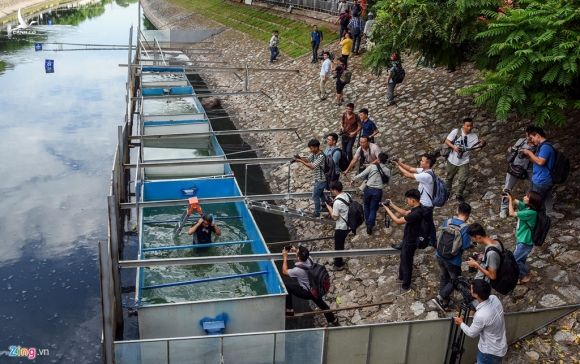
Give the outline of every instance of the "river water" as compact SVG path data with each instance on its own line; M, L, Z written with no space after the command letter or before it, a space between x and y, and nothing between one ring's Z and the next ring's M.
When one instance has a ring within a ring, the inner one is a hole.
M124 117L126 69L117 66L127 62L127 51L35 52L33 42L9 40L1 35L0 54L0 195L0 363L31 362L25 359L7 357L10 345L49 350L49 355L36 358L38 363L99 363L101 330L97 254L97 242L107 238L107 219L106 198L109 187L110 172L117 135L117 125L121 125ZM53 26L42 26L47 32L41 39L45 42L127 44L130 25L138 22L136 4L108 2L94 5L91 11L72 12L58 21L55 12ZM55 73L47 74L44 69L45 59L54 59ZM75 25L57 25L61 22Z

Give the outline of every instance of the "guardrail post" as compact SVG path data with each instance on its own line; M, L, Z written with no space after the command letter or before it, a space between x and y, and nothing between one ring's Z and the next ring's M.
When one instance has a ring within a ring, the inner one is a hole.
M115 316L116 332L118 333L122 333L123 327L123 321L122 300L120 282L119 261L120 247L119 240L121 237L119 227L119 219L118 208L115 196L108 196L109 224L110 229L109 233L110 243L110 260L111 266L110 270L111 278L111 282L113 289L113 300Z
M111 278L111 266L108 251L108 245L101 241L98 242L99 252L100 282L102 318L103 330L102 335L103 363L108 364L115 364L114 355L114 324L113 293Z

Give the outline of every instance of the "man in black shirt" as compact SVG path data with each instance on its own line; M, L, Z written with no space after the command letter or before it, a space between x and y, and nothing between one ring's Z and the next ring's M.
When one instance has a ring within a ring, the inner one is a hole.
M395 224L400 225L405 224L404 233L400 255L399 280L402 281L402 287L403 294L411 290L411 282L414 254L417 248L417 241L420 236L422 221L424 218L424 211L420 202L421 194L417 189L410 189L405 194L406 203L412 209L406 210L395 205L388 199L383 206L390 217ZM401 217L397 216L391 209L395 210Z
M195 232L196 239L195 239L197 244L208 244L212 243L212 238L211 236L212 232L217 236L221 236L221 230L213 221L213 217L210 215L203 215L198 221L198 222L191 227L188 231L188 235L193 235Z

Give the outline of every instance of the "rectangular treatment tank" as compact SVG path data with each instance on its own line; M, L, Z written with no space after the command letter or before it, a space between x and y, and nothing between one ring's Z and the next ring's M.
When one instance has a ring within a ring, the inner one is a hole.
M145 162L179 161L189 159L204 159L227 160L223 150L217 141L216 136L208 136L169 140L165 139L157 140L143 140L142 159ZM232 171L227 163L220 162L215 164L166 166L162 166L148 167L144 168L145 179L150 179L200 177L229 175Z
M284 312L286 291L273 261L262 261L246 265L232 264L233 270L249 268L264 273L252 278L255 286L261 287L254 290L240 290L241 294L229 295L212 290L212 282L190 285L188 289L179 291L169 288L152 289L157 292L152 296L144 287L151 284L147 276L156 275L155 279L171 272L171 266L158 271L148 271L148 268L138 270L137 279L137 297L139 304L139 330L141 339L199 335L206 335L200 322L203 318L213 318L224 313L227 317L225 333L235 333L280 330L284 329ZM142 201L168 200L188 198L193 193L199 198L241 196L240 190L234 177L209 179L178 179L158 181L148 181L143 183L141 193ZM257 254L269 252L255 221L244 203L238 202L229 206L227 215L237 215L239 219L230 230L243 235L238 239L246 239L252 242L232 254ZM145 231L147 222L157 218L179 218L178 214L167 214L166 211L184 212L187 206L183 205L170 210L157 210L153 213L140 208L140 238L139 259L160 258L160 256L150 255L143 250L155 245L154 238L159 236L159 230L153 233ZM195 272L206 277L219 277L223 274L211 273L221 269L216 265L198 266L207 269L206 274L189 266L179 271L181 278L188 280L183 272ZM220 219L219 211L226 204L201 205L205 211L213 211L216 215L216 219ZM222 251L216 248L209 253L224 253L208 255L229 255L233 252L229 248ZM222 228L222 237L230 225L225 219ZM189 251L184 254L171 256L194 256L199 253ZM229 284L236 287L242 280L232 279ZM196 287L202 287L202 292L195 292ZM196 280L199 276L188 277ZM184 292L192 294L184 297ZM208 295L218 293L213 298ZM165 238L161 239L165 247ZM217 281L216 285L223 284ZM172 229L173 225L167 227Z

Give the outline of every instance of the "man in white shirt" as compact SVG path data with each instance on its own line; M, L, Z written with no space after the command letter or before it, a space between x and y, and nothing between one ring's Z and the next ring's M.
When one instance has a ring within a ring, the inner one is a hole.
M498 364L502 362L502 358L506 355L508 347L507 342L503 308L501 302L495 295L491 295L491 286L485 280L477 279L471 283L471 293L477 303L476 310L471 326L466 325L461 317L454 317L454 321L466 335L472 338L479 337L477 356L477 364Z
M347 223L348 219L348 213L350 202L352 201L352 197L343 191L343 184L339 181L335 181L330 184L329 188L334 200L332 206L326 203L326 206L331 218L336 221L334 238L335 250L344 250L345 242L350 230ZM343 270L345 264L342 258L334 258L334 263L331 269L335 271L339 271Z
M360 161L359 168L359 173L363 171L368 165L372 164L377 163L379 154L381 153L380 147L374 143L369 143L369 136L361 136L359 140L360 146L356 151L348 167L344 172L345 176L347 174L355 167L356 163Z
M330 59L330 55L328 51L323 51L323 57L324 61L323 61L320 72L320 100L322 101L327 98L326 88L326 84L330 78L331 72L332 61Z
M473 122L472 118L464 118L462 127L452 130L446 138L445 143L451 150L447 160L446 169L447 177L445 182L451 196L453 181L457 174L458 182L456 197L458 201L464 201L464 193L469 173L470 156L472 148L485 145L483 140L480 140L476 134L472 132L473 128Z
M418 168L412 167L398 160L395 161L402 175L409 179L416 180L419 184L418 189L421 194L420 201L421 205L426 209L425 218L428 219L431 227L431 239L430 244L434 245L436 241L436 231L433 219L433 203L434 175L431 169L436 161L435 157L426 153L421 156ZM392 248L401 249L401 244L394 244Z

